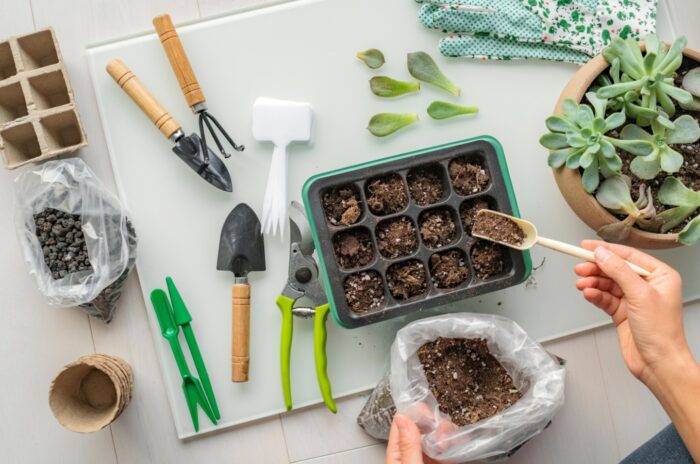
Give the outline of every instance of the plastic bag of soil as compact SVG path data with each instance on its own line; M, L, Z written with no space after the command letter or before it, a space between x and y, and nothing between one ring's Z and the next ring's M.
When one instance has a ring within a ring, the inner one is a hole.
M109 192L80 158L45 162L24 172L15 179L15 228L29 272L35 279L39 290L49 305L63 307L79 306L91 316L109 322L112 318L124 283L135 262L136 254L136 234L118 198Z
M507 458L524 443L546 428L564 401L565 368L539 344L534 341L512 320L496 315L462 313L443 315L416 321L399 330L392 346L390 370L378 384L358 417L358 423L368 433L377 439L387 439L394 413L398 412L411 418L421 430L423 450L426 455L441 462L454 463L478 460L495 461ZM510 376L515 387L522 393L522 397L509 407L490 417L460 427L453 423L449 416L441 411L437 401L430 388L417 352L426 343L435 341L439 338L485 339L489 350Z

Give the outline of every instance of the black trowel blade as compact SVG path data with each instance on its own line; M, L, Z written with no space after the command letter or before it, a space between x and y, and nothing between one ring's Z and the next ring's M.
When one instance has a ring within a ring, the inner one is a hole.
M232 192L232 182L228 170L221 160L212 150L207 147L209 158L209 165L205 164L201 146L201 140L199 136L194 133L188 136L184 136L177 140L173 150L181 159L206 181L223 191Z
M245 203L240 203L229 214L222 228L221 232L217 265L217 270L228 270L233 272L235 276L243 277L252 271L265 271L265 260L264 241L261 232L261 226L258 218L254 211Z

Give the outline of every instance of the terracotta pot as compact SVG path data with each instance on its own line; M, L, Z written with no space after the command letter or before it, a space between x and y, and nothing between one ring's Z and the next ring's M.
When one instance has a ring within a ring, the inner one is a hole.
M599 204L593 195L586 192L582 185L581 176L578 170L569 169L564 166L553 170L554 176L560 191L571 208L583 221L595 231L606 225L620 221ZM555 114L562 115L561 103L568 97L580 103L587 90L596 78L608 68L608 64L602 55L598 55L582 67L572 78L562 92L556 104ZM648 232L633 228L629 237L625 244L639 248L656 249L673 248L681 245L677 242L677 234L661 234ZM688 48L684 49L684 55L700 63L700 51Z

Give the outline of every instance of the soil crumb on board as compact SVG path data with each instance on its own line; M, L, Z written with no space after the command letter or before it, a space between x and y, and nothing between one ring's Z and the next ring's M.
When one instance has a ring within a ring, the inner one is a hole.
M344 186L336 187L324 193L322 199L322 204L328 221L333 225L342 225L346 226L354 224L360 219L362 212L360 194L354 185L346 185Z
M484 280L503 274L509 269L509 262L507 259L507 249L502 245L487 241L481 240L473 246L471 253L471 259L472 265L476 274L479 279Z
M420 215L419 220L420 233L424 243L429 247L434 248L439 248L451 243L456 239L457 233L457 229L451 213L448 209L443 208L424 212Z
M407 176L408 187L410 192L411 197L416 204L420 206L426 206L436 203L442 199L444 192L441 170L438 166L431 166L416 168L410 171Z
M471 195L483 191L488 185L490 181L490 177L485 168L476 162L470 162L464 157L451 161L448 168L451 181L456 192L461 195Z
M433 281L436 287L443 289L456 287L465 281L469 275L469 271L466 264L463 252L459 250L450 250L433 254L430 258L430 268Z
M82 230L81 216L72 214L52 208L48 208L34 215L35 232L43 253L44 260L54 280L63 278L70 274L81 271L92 271L84 236Z
M511 377L489 350L485 339L445 338L441 337L420 347L417 353L431 392L437 401L441 412L448 415L453 423L460 427L472 424L500 413L514 404L522 397L522 393L516 388Z
M371 262L374 257L374 250L369 231L363 228L353 230L340 232L333 239L333 245L336 257L336 261L341 268L348 269L364 266Z
M345 297L349 307L353 312L362 313L381 308L385 302L383 281L379 273L375 271L364 271L348 276L344 283Z
M473 227L473 234L482 236L498 242L501 242L516 246L522 245L525 238L525 234L521 227L514 221L507 217L485 211L477 215L476 221Z
M425 293L427 288L426 273L423 263L417 260L412 260L395 264L389 267L387 271L387 285L392 296L398 300L405 300L418 295Z
M405 185L402 178L397 174L391 174L370 180L367 185L367 201L369 209L375 214L380 215L385 215L399 212L406 208L408 204L408 198Z
M393 218L382 222L376 228L377 244L379 251L385 258L394 259L412 254L418 247L418 239L415 227L412 221L406 217Z
M476 220L477 212L483 209L492 209L488 200L483 198L478 198L473 200L468 200L462 203L460 207L460 216L465 232L471 234L473 226Z

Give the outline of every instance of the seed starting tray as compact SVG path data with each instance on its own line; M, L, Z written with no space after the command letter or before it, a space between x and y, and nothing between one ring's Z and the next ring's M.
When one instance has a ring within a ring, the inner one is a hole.
M502 247L507 268L502 273L483 280L478 277L471 260L471 251L478 240L472 237L462 224L460 209L463 204L479 199L486 200L492 209L519 217L519 213L502 147L494 138L484 136L429 148L313 176L304 185L303 196L319 258L321 270L333 316L337 323L348 328L354 328L503 289L520 283L528 278L532 267L529 253ZM379 251L376 230L381 222L407 216L412 222L420 244L413 253L394 259L385 258ZM401 177L408 196L408 206L402 211L385 215L376 215L367 206L367 183L388 174L397 174ZM346 300L344 286L348 276L372 270L381 276L384 290L382 307L355 313ZM333 241L337 234L355 230L369 231L375 256L365 265L350 269L341 268L337 262ZM359 193L362 212L358 220L350 225L333 225L327 219L323 204L323 195L332 189L350 185ZM387 272L391 266L415 260L423 264L427 286L423 293L403 300L393 298L388 287ZM433 249L423 242L419 223L422 213L434 209L449 210L457 229L456 238L449 244ZM439 201L425 206L418 206L411 197L407 182L408 172L421 167L435 169L442 174L443 196ZM472 194L461 195L456 192L449 175L449 166L452 161L461 158L482 166L490 176L489 184L482 190ZM431 267L431 256L451 250L459 250L468 269L466 280L452 288L438 288Z
M87 145L86 137L76 110L74 97L54 32L50 28L22 36L14 37L0 42L0 153L7 169L13 169L28 163L41 161L70 152Z

